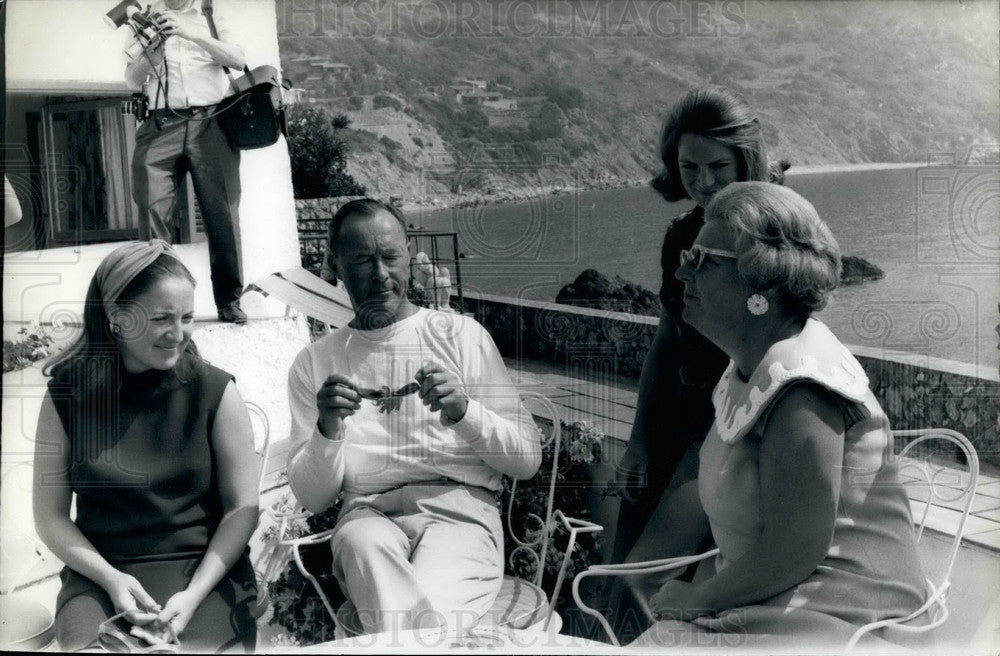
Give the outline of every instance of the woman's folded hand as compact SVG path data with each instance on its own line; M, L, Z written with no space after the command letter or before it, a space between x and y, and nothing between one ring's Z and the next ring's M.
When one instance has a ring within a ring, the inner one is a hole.
M618 464L615 473L615 489L623 500L632 503L636 502L646 485L647 467L647 458L644 449L637 447L630 443Z
M689 621L701 615L712 614L709 610L696 608L695 593L696 587L693 583L675 580L668 580L661 587L658 592L654 593L649 600L649 607L655 620L676 620Z
M105 589L118 613L127 613L126 617L132 624L145 624L154 620L161 607L145 590L139 581L134 577L123 572L118 572L105 587Z
M171 629L176 635L180 635L186 627L202 599L192 591L186 589L171 596L157 618L157 624Z

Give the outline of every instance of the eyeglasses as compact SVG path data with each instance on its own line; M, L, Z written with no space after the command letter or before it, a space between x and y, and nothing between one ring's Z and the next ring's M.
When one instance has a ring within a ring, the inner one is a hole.
M700 270L706 259L709 255L717 257L736 260L739 255L735 252L730 250L716 249L695 244L690 249L682 250L680 253L679 263L681 266L691 264L696 271Z

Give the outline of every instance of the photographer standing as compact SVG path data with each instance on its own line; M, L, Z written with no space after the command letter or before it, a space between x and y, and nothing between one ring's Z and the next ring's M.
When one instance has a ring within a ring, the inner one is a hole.
M220 321L242 324L247 320L239 304L242 287L238 249L240 196L239 151L231 147L216 117L219 102L229 93L229 79L223 67L239 70L245 66L244 50L230 40L224 21L215 18L218 38L213 38L206 9L210 10L209 0L155 0L150 17L156 37L137 40L142 46L126 68L125 81L131 88L144 90L149 99L150 117L138 128L132 166L134 199L140 209L140 234L143 239L158 238L173 243L173 217L178 189L186 172L190 171L208 239L213 293Z

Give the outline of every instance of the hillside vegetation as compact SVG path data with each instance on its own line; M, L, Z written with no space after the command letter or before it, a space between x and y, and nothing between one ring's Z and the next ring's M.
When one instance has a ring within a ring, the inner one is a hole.
M372 193L416 199L457 192L502 193L520 187L610 186L643 181L659 168L655 148L660 123L668 106L692 87L712 82L737 89L760 112L772 159L786 158L797 164L927 161L930 154L955 153L959 162L972 145L998 141L998 9L995 2L618 2L596 3L586 0L353 3L318 0L316 11L292 11L293 0L278 0L280 44L284 73L307 98L351 119L349 172ZM456 104L453 84L464 78L485 81L488 91L524 103L516 112ZM348 65L333 74L317 75L318 62Z

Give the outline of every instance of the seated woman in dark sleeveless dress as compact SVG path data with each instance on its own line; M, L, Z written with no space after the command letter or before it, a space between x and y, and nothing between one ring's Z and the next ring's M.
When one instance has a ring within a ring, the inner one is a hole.
M87 294L81 338L46 368L52 377L42 404L37 431L33 501L38 535L65 565L56 606L55 633L64 652L98 646L98 626L116 614L125 613L126 630L151 644L177 636L183 648L206 652L229 649L253 651L257 630L251 611L256 602L256 587L246 548L257 521L257 465L249 417L231 376L201 360L192 341L194 278L164 241L130 243L111 252L98 267ZM76 519L70 514L72 495L76 495Z

